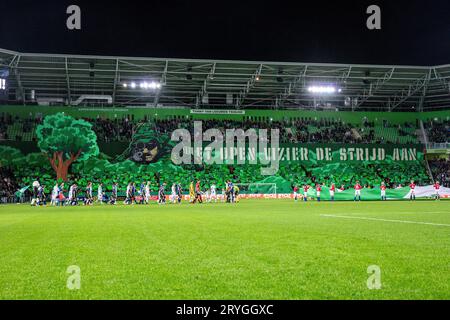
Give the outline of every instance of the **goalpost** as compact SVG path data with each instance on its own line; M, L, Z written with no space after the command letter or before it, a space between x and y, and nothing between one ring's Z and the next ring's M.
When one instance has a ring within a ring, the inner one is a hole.
M277 196L277 187L276 183L236 183L235 185L239 187L239 194L243 195L244 194L265 195L266 198L272 198Z

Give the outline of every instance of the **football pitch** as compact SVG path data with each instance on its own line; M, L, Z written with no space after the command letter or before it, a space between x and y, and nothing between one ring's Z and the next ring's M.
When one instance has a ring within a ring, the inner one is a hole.
M0 299L450 299L450 201L378 202L295 203L291 200L243 200L238 204L167 205L125 206L31 207L27 205L0 205ZM73 274L67 272L70 266L76 266L80 287L74 286ZM382 285L379 289L373 288L373 282Z

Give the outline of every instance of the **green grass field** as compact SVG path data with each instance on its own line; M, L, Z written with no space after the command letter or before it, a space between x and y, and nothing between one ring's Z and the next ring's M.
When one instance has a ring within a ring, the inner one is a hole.
M0 205L0 299L450 299L450 201L334 203L295 203L290 200L244 200L235 205L219 204L190 205L108 206L54 208L50 207L38 208L25 205ZM71 291L65 286L69 275L66 271L70 265L79 265L81 272L81 289ZM371 264L381 267L381 290L369 290L366 283L369 276L367 269Z

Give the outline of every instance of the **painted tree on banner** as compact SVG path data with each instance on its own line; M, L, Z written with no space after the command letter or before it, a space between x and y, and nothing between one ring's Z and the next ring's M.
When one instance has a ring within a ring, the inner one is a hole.
M56 113L58 114L48 116L44 119L43 124L38 126L36 130L38 141L38 145L42 152L46 154L52 167L56 174L57 179L61 179L67 182L69 168L73 162L87 159L92 156L96 156L100 153L97 144L97 138L95 133L92 129L92 125L87 121L74 119L73 117L64 115L64 113Z

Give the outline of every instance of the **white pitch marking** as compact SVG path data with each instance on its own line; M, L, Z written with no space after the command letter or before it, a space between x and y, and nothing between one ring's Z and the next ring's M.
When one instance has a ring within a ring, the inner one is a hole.
M364 217L346 216L336 215L332 215L322 214L319 216L334 218L352 219L365 220L377 221L388 222L402 223L411 224L417 224L426 225L439 226L450 227L450 224L443 224L427 222L408 221L404 220L393 220L376 218Z

